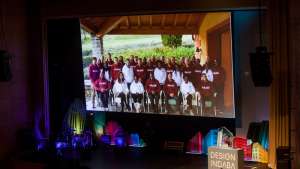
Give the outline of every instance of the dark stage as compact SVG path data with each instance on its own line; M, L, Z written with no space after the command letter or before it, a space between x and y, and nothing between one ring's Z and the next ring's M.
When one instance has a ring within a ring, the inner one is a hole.
M63 169L75 168L84 169L207 169L207 156L203 155L197 155L187 154L179 152L170 151L166 152L150 152L146 150L138 149L116 149L99 147L90 154L81 155L77 155L73 152L68 154L65 161L58 159L57 162L52 162L48 168ZM244 168L248 169L252 168L259 169L266 169L268 168L266 164L263 164L251 162L245 162ZM70 156L80 159L79 161L74 160L70 160ZM66 167L69 165L70 167Z

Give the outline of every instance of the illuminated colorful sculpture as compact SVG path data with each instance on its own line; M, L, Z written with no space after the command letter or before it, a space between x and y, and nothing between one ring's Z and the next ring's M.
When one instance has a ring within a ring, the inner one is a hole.
M109 144L114 145L116 144L116 137L119 136L123 136L125 135L122 128L117 122L113 121L109 121L105 127L105 134L110 136L111 140L111 143Z
M201 132L198 132L193 138L189 140L187 148L187 153L196 154L202 154L203 152L202 147L203 149L202 144L202 136Z
M252 146L252 159L253 161L257 161L263 163L268 163L268 154L267 150L266 150L258 143L254 143Z
M82 101L78 99L75 99L75 100L71 105L69 108L65 118L66 122L68 128L73 130L74 134L82 134L83 131L85 126L86 116L86 109Z
M129 146L132 147L145 147L146 145L143 140L144 139L141 139L138 133L134 133L130 135L129 139L128 143L129 141Z
M212 146L216 146L217 145L218 129L212 129L212 131L211 129L205 137L204 136L203 145L203 153L206 153L207 155L208 151L208 147Z

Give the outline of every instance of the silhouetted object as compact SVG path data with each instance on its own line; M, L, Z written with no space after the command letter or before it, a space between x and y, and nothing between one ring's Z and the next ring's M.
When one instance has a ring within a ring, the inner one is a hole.
M21 152L26 151L30 151L34 150L36 145L34 144L36 144L33 130L30 128L23 128L25 129L21 129L17 131L16 135L16 139L18 147L18 148Z
M273 79L270 67L270 57L271 53L268 52L266 47L262 46L256 48L256 52L254 53L250 53L250 62L252 78L253 81L255 86L260 87L267 87L271 85Z
M279 147L276 149L277 165L277 169L284 169L291 168L291 164L290 163L291 159L290 154L290 148L288 147Z
M11 56L6 52L8 51L0 50L0 82L10 81L12 77L11 68L10 69L11 60L10 62Z
M269 135L268 131L269 129L269 125L268 121L264 121L262 122L256 122L250 123L249 128L248 127L247 139L251 139L253 142L257 142L261 144L262 145L264 149L268 150L269 148Z

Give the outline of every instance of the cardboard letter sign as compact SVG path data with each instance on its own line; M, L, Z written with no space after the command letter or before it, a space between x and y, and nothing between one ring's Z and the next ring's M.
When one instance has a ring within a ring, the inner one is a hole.
M213 146L208 148L208 169L243 169L244 167L244 163L243 150L239 149L228 148L216 147Z

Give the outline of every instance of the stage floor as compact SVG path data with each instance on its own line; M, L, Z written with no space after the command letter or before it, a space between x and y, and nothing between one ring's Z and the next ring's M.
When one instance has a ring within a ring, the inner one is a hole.
M207 169L207 157L203 155L194 155L182 153L174 152L164 152L160 153L148 152L144 152L140 150L135 150L133 149L129 150L125 150L101 149L99 148L91 154L91 158L88 160L81 161L81 167L88 169ZM245 169L267 169L267 165L263 164L256 163L250 162L245 162Z

